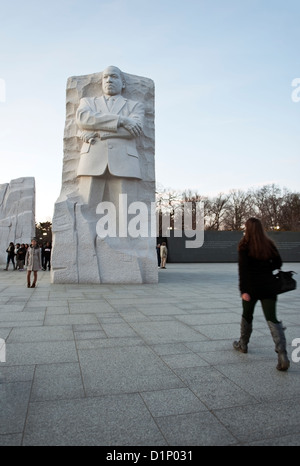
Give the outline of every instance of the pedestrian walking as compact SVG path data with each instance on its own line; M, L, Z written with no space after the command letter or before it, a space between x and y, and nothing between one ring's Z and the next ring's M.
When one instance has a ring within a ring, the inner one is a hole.
M278 354L278 362L277 369L281 371L286 371L289 367L290 363L288 359L286 348L286 341L284 333L284 328L281 322L277 320L276 311L277 294L274 291L274 283L273 270L281 268L282 264L282 260L276 246L266 234L260 220L252 217L247 220L245 226L245 233L238 246L239 274L239 284L242 300L242 306L243 310L241 322L241 333L239 341L233 342L233 347L237 350L243 353L247 353L248 349L248 345L252 331L252 323L255 306L258 300L261 302L263 312L271 333L275 346L275 350Z

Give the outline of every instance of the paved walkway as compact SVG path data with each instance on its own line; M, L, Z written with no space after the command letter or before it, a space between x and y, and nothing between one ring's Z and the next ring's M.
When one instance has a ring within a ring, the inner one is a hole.
M256 311L253 334L248 354L241 354L232 350L232 340L238 337L241 309L237 286L237 264L168 264L167 270L159 270L159 285L50 285L49 272L39 272L38 288L29 290L25 286L25 272L0 270L0 338L6 339L6 363L0 363L0 445L65 445L154 446L231 445L300 445L300 363L292 362L288 373L278 372L275 367L277 361L273 343L259 304ZM293 350L292 340L300 337L300 289L279 297L278 315L287 327L286 333L290 358ZM284 270L294 270L300 274L300 264L285 264Z

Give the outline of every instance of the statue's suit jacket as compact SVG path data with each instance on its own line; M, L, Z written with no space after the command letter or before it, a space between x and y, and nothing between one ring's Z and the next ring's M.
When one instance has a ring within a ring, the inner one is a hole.
M108 110L105 98L103 97L87 98L81 99L76 115L76 122L81 131L97 132L97 136L88 142L83 142L80 158L77 171L77 176L100 176L105 173L107 167L111 174L115 176L141 179L141 175L139 157L136 146L136 139L123 127L118 127L119 116L125 116L137 120L143 125L144 111L143 104L118 96L111 110Z

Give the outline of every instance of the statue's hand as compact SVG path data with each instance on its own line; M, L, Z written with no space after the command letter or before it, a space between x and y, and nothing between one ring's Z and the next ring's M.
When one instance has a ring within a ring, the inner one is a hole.
M242 296L242 300L247 301L247 302L251 301L251 296L247 293L243 293Z
M132 136L137 137L141 135L142 133L142 127L141 123L133 119L126 117L121 117L119 122L120 126L123 126Z
M83 141L87 143L92 142L90 141L98 136L97 133L89 131L82 131L81 135L80 136Z

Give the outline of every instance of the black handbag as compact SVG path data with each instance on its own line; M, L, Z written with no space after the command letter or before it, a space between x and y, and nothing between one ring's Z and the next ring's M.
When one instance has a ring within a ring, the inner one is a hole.
M274 286L276 294L279 294L294 290L295 290L297 286L297 282L293 277L293 275L297 273L293 271L285 271L279 270L277 274L274 275Z

